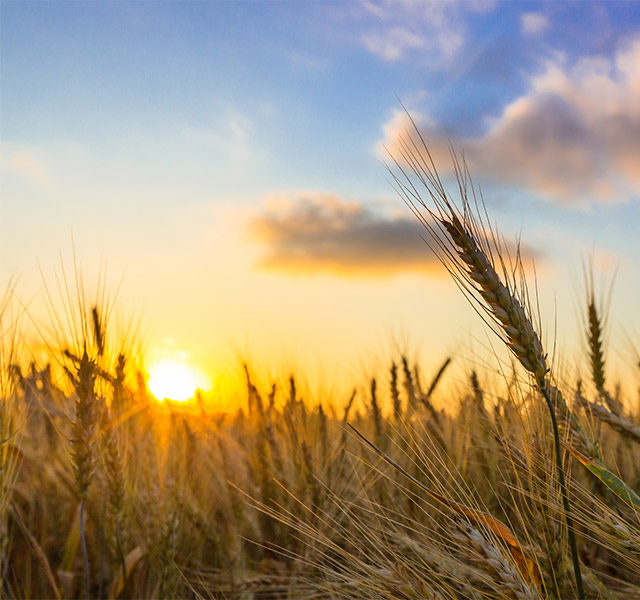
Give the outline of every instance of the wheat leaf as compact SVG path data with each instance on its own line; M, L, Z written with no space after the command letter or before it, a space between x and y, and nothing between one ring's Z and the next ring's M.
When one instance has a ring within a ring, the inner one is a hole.
M568 443L563 441L562 443L565 448L606 486L613 492L629 504L640 509L640 496L622 480L610 471L593 460L585 456Z

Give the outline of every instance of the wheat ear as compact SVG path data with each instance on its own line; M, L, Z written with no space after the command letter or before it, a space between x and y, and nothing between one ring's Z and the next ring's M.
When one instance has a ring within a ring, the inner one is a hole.
M430 153L415 123L409 116L417 140L408 133L400 142L400 160L407 164L417 183L405 171L397 158L391 157L399 174L389 169L398 192L431 235L427 242L485 321L505 343L524 368L531 374L547 404L553 427L556 462L579 598L585 598L568 494L566 486L556 411L556 405L563 403L561 394L555 393L547 378L549 369L540 339L532 322L529 298L519 248L516 253L515 260L511 260L502 242L489 224L484 203L477 199L466 164L458 161L452 148L452 155L462 206L459 210L448 195L441 181ZM559 408L577 428L577 423L565 405ZM426 191L432 202L431 206L427 205L418 186ZM501 266L505 282L499 276L495 266L497 261Z

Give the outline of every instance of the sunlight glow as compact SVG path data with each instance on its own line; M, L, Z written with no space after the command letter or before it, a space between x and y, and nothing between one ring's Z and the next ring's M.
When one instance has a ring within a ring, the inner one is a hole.
M208 378L182 360L171 358L165 358L153 364L149 370L148 387L154 397L161 401L165 399L177 401L186 401L193 398L198 388L206 391L210 386Z

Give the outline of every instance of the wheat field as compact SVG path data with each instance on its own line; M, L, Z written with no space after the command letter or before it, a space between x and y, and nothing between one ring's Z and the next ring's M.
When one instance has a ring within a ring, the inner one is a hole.
M558 362L542 339L535 299L519 255L509 255L473 187L463 162L455 161L459 186L453 199L445 189L418 134L410 132L388 167L396 189L426 228L429 242L480 316L510 351L511 365L491 374L469 367L462 382L448 383L450 358L439 365L421 365L402 355L347 396L320 399L296 386L305 374L285 372L278 381L266 381L256 364L242 367L247 390L235 412L213 413L195 400L187 408L153 399L134 351L111 333L108 303L71 302L73 331L54 326L47 361L25 359L11 287L0 305L2 348L0 371L0 583L4 598L421 599L488 598L636 598L640 597L640 412L637 389L627 392L608 378L605 344L610 316L589 271L583 305L586 355L590 368L571 380L553 369ZM638 380L638 357L628 356L629 380Z

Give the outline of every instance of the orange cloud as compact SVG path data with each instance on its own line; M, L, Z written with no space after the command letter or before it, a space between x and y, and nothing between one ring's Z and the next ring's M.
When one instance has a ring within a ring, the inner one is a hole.
M409 271L441 271L439 260L421 238L427 232L414 217L388 217L376 213L359 202L346 200L334 194L306 192L280 201L277 205L271 205L250 220L248 230L251 238L263 245L264 252L256 264L261 269L309 274L321 272L354 277L388 276Z
M446 271L429 245L429 232L413 215L389 216L377 213L358 201L346 200L334 194L305 192L282 199L276 204L272 204L249 221L248 230L252 240L261 243L263 251L256 264L258 268L295 274L329 273L334 275L352 277L386 277L402 273L415 272L439 276L445 275ZM515 244L507 244L509 251L515 251ZM532 255L528 249L525 254Z

